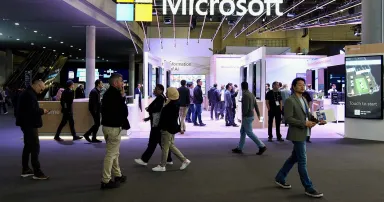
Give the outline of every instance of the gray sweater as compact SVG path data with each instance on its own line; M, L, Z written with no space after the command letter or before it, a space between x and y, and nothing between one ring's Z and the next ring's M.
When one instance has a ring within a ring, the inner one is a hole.
M256 100L255 96L250 92L250 91L247 90L243 91L242 100L242 116L245 117L253 117L254 115L253 109L254 110L255 108L257 116L260 117L260 113Z

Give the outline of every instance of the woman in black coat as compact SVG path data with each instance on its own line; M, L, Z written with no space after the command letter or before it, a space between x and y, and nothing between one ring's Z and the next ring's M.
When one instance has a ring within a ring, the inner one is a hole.
M151 127L150 135L148 144L147 148L140 158L134 160L137 164L146 166L148 162L152 156L158 144L161 146L161 134L160 129L158 126L159 124L160 114L166 100L164 93L163 95L164 90L164 86L160 84L157 84L153 92L156 96L155 100L149 105L146 109L149 114L148 118L144 119L144 121L150 121ZM171 156L171 152L170 154L169 152L167 160L167 164L173 164Z
M166 102L162 110L160 117L159 125L161 132L161 144L163 149L162 154L161 164L151 170L158 172L162 172L166 171L166 167L167 163L166 161L170 149L174 155L175 154L182 163L180 170L186 169L191 162L185 157L183 155L174 144L174 140L175 134L181 132L180 124L179 111L180 108L179 103L179 93L177 89L173 87L169 87L166 92L168 100Z

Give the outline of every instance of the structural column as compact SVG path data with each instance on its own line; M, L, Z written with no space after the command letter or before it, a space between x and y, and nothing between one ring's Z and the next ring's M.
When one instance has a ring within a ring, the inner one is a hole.
M86 29L86 86L85 91L86 97L90 97L89 96L90 91L94 88L95 77L96 49L96 27L94 26L87 26Z
M135 55L134 53L130 53L129 56L129 95L134 95L135 83L134 78L135 80Z
M6 60L6 69L5 74L7 80L11 75L12 75L14 70L13 69L13 55L12 50L6 50L6 56L5 54Z
M384 30L383 32L384 24L383 26L384 20L384 0L363 0L362 3L362 42L363 44L384 43Z

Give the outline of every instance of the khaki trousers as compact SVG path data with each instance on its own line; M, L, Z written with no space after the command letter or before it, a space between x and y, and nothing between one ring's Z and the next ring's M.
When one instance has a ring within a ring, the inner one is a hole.
M187 113L189 107L180 107L179 112L180 121L181 123L180 122L181 127L181 131L184 131L182 132L186 131L186 127L185 120Z
M169 150L182 162L183 162L187 159L184 156L174 144L174 136L176 136L172 134L167 131L161 131L162 137L161 136L162 151L161 166L164 167L166 166Z
M102 177L102 182L107 183L112 179L111 173L116 177L120 177L122 176L119 165L119 152L121 139L120 132L121 132L121 128L115 128L103 126L102 128L104 135L104 136L106 143L106 154L104 159L104 163Z

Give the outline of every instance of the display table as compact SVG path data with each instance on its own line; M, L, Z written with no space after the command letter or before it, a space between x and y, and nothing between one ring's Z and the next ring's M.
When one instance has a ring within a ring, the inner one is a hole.
M39 134L55 134L60 123L62 119L61 106L60 101L39 101L39 106L44 109L51 110L48 114L42 116L43 123L43 127L39 129ZM93 124L93 119L88 109L88 98L83 99L75 99L73 103L73 113L75 125L75 129L77 134L82 134L88 131ZM70 133L69 124L68 122L63 129L61 134Z

